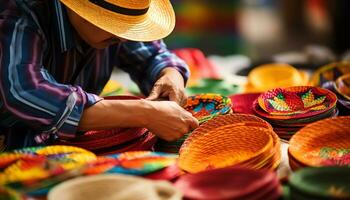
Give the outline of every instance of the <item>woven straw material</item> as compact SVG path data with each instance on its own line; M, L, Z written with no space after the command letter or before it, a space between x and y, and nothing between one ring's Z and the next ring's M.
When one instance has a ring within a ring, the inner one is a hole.
M231 106L231 100L227 97L216 94L199 94L201 95L197 95L188 97L186 104L183 108L188 111L202 123L209 120L216 116L221 115L227 114L231 112L232 112Z
M103 30L119 37L134 41L152 41L164 38L171 33L175 25L175 14L169 0L153 0L149 1L143 0L122 0L118 1L114 0L109 0L108 2L116 6L120 6L125 8L140 9L149 8L146 14L135 16L121 14L105 9L92 3L94 1L78 0L61 0L62 3L87 21Z
M290 155L294 157L296 160L304 165L310 166L339 165L350 165L349 152L350 154L350 117L338 117L336 118L328 119L317 122L309 125L303 128L299 131L291 138L290 143L289 149Z
M75 146L87 149L92 151L96 151L100 149L113 147L119 145L126 143L141 137L146 134L148 130L144 128L119 128L110 130L93 131L89 131L82 135L70 140L60 140L58 144Z
M219 116L203 124L198 128L194 132L194 134L206 134L206 133L216 129L219 127L229 125L233 128L235 126L241 126L252 127L263 128L268 130L273 139L273 144L274 148L270 149L268 153L264 155L261 155L255 159L247 161L247 163L241 162L248 166L258 168L266 168L275 169L279 165L281 158L280 146L280 142L278 137L273 131L271 125L267 122L258 117L252 115L246 114L229 114L227 115ZM190 142L192 136L190 136L186 142Z
M50 160L56 162L58 162L63 168L67 170L72 169L79 167L84 164L94 160L96 159L96 155L93 153L89 151L77 147L65 146L61 146L57 145L55 146L48 146L37 150L36 152L38 155L42 155L46 157Z
M350 72L350 62L348 61L341 61L343 62L339 62L331 63L322 67L315 72L314 73L312 76L310 81L311 85L316 86L321 86L326 82L330 81L334 81L341 76L345 74L349 74Z
M273 139L269 130L265 128L250 127L244 126L238 126L234 124L230 125L227 125L216 128L203 133L203 132L195 130L192 135L188 138L180 149L179 166L184 170L193 173L205 170L207 169L220 168L232 165L236 165L253 158L257 157L265 152L270 151L273 146Z
M303 117L306 117L319 114L335 106L337 99L336 95L330 91L322 88L312 87L300 86L298 87L292 87L283 89L281 88L274 89L260 95L258 99L259 106L266 112L272 115L299 115L303 114Z
M345 99L350 101L350 74L346 74L346 75L340 77L336 80L335 84L335 88L337 92L345 98Z
M107 200L111 199L126 200L136 199L149 200L182 200L182 194L168 182L162 181L152 181L132 176L118 175L98 175L96 176L82 177L74 179L61 183L50 191L48 196L48 200L74 200L78 199L91 200Z
M59 175L69 170L81 168L83 165L96 159L96 156L90 152L80 148L67 146L49 146L45 147L39 147L19 149L11 152L6 152L0 155L0 165L2 170L0 174L0 184L10 184L15 186L13 187L20 187L27 184L33 184L42 180Z
M157 140L157 137L153 134L149 132L147 132L147 133L136 139L126 143L120 144L122 145L115 146L111 148L101 149L97 151L95 151L97 155L101 156L115 154L121 153L129 151L145 151L152 150Z

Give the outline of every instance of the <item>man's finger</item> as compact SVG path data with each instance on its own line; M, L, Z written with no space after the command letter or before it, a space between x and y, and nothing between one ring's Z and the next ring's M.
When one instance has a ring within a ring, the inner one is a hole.
M155 85L150 93L150 95L145 99L150 100L155 100L159 98L160 96L160 92L161 94L162 87L158 86L160 85Z
M193 117L191 121L190 122L190 129L193 130L197 128L198 126L199 128L199 123L197 119Z

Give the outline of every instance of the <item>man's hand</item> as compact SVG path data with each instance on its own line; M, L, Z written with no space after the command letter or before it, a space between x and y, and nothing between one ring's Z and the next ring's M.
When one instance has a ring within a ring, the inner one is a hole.
M149 100L154 100L164 98L168 99L177 103L182 106L186 101L185 89L184 80L182 76L176 69L170 67L166 67L168 68L163 69L160 75L160 78L156 81L150 94L147 98Z
M148 101L149 108L146 114L146 122L145 127L151 132L161 138L168 141L172 141L181 138L184 134L188 133L193 130L199 126L198 120L195 118L188 112L181 107L177 103L170 101Z

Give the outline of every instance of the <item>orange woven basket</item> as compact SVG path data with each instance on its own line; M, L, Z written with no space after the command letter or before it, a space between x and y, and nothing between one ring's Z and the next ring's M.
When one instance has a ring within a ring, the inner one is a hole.
M182 146L180 150L179 165L183 170L193 173L199 172L207 169L220 168L238 164L245 161L255 158L264 153L271 150L273 147L273 139L269 130L263 128L244 126L238 126L234 124L226 125L204 132L195 130Z
M315 167L324 166L332 166L345 165L350 166L350 116L346 117L340 117L322 120L304 127L293 136L290 141L289 152L292 157L297 161L304 165L309 166Z
M253 115L247 114L228 114L223 116L219 116L203 124L198 128L197 128L195 132L199 132L203 134L208 132L221 126L230 125L241 126L252 127L263 128L269 131L272 137L273 141L273 146L274 148L269 151L266 155L261 155L258 157L251 160L247 160L247 161L240 164L249 166L249 167L258 169L261 168L274 169L280 164L281 158L280 145L280 141L277 135L273 130L272 126L269 123L262 119ZM273 167L265 167L269 165ZM272 161L274 163L268 163ZM266 162L266 165L262 164Z

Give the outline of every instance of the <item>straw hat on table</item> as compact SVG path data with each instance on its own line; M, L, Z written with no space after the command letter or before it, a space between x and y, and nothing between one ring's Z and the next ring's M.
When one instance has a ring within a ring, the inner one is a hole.
M83 18L103 30L122 38L135 41L151 41L163 38L169 35L175 27L175 13L169 0L60 0L63 4Z

